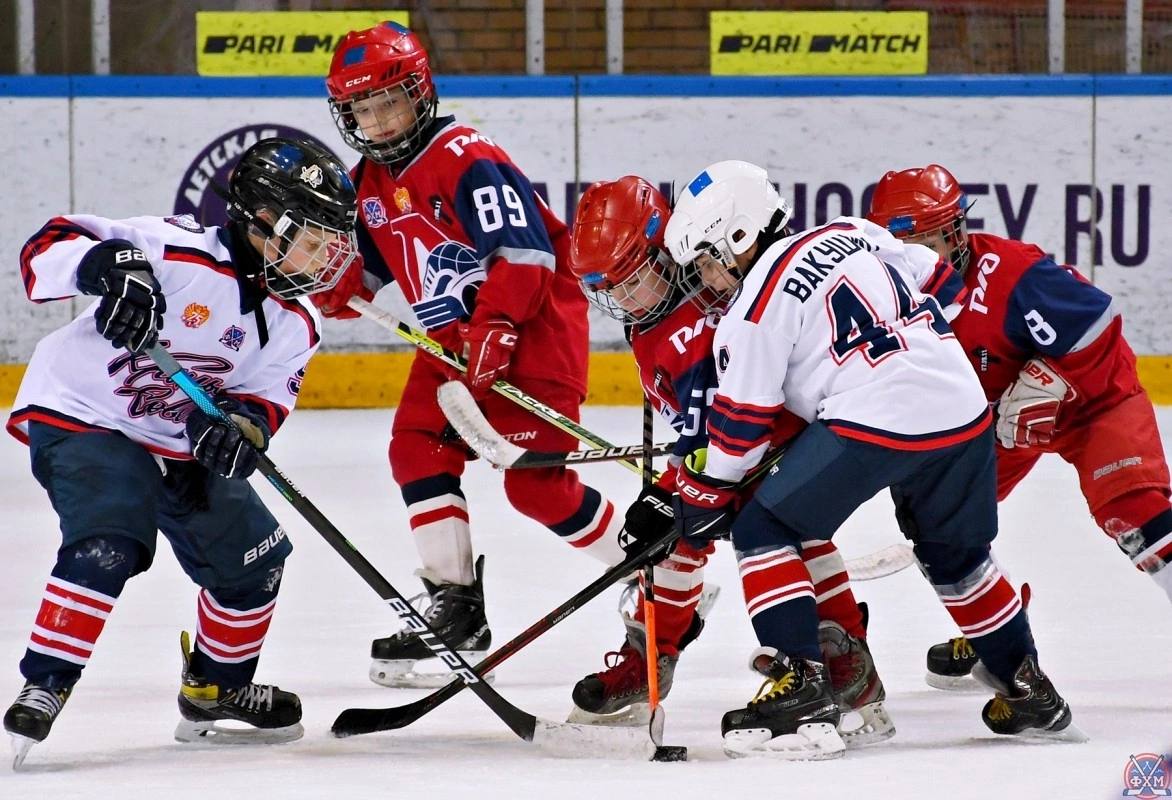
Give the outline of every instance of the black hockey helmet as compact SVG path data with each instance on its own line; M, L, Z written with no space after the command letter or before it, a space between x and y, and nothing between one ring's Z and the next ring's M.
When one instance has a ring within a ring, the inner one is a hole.
M274 251L264 253L266 287L277 296L290 298L331 288L354 257L356 250L354 235L356 212L356 190L346 168L328 149L308 140L275 137L261 140L244 152L230 178L227 193L227 211L230 219L253 227L267 239L278 237L281 242ZM304 231L317 243L321 252L295 270L283 262ZM266 220L259 214L266 209L273 220Z

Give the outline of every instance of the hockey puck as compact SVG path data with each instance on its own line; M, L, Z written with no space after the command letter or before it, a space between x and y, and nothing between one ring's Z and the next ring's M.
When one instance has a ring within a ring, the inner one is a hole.
M658 746L655 751L651 760L658 762L682 762L688 760L688 749L684 746Z

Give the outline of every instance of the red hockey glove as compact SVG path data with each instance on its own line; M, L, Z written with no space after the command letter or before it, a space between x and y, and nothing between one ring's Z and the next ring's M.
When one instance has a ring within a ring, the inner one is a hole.
M493 384L507 374L513 352L518 344L518 335L512 323L504 319L496 319L478 323L460 324L460 334L464 342L464 356L467 361L466 383L474 397L479 400L487 396Z
M1042 359L1034 358L1025 364L1018 377L1004 392L997 406L998 416L996 431L999 442L1006 448L1034 446L1051 443L1055 430L1055 424L1062 402L1072 399L1077 392Z
M735 518L738 484L714 478L704 474L707 452L707 448L701 448L687 457L679 471L676 480L678 494L672 499L677 526L683 539L695 549L704 549L709 541L725 538L729 535L732 523Z
M374 291L364 284L364 270L362 258L358 256L346 269L336 284L330 289L308 295L310 299L325 317L337 319L355 319L361 315L347 305L349 300L356 296L368 302L374 299Z

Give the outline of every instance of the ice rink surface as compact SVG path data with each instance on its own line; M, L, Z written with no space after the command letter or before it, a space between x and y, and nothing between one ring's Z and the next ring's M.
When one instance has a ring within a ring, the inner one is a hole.
M707 573L724 590L703 635L683 656L667 704L667 743L688 745L691 761L681 764L548 757L517 739L468 691L403 731L337 740L327 730L344 707L398 705L421 694L377 687L367 679L369 641L398 627L396 616L258 475L253 478L295 543L257 678L301 694L307 736L295 744L266 747L191 747L172 741L180 666L178 632L194 625L195 591L162 543L153 569L129 582L78 687L48 739L32 751L21 774L0 766L0 798L337 798L341 797L720 798L1081 798L1120 798L1130 754L1172 752L1172 610L1166 597L1131 566L1092 522L1071 467L1049 455L1001 507L1001 533L994 550L1015 583L1029 581L1035 593L1030 612L1044 667L1073 707L1075 721L1092 739L1086 744L1034 744L993 736L978 718L987 695L940 693L923 683L924 649L956 633L930 587L915 569L855 587L871 609L870 641L898 732L895 739L835 761L812 763L727 759L720 750L719 721L723 711L745 704L760 684L745 662L755 643L744 610L731 548L722 544ZM392 411L297 411L269 451L276 463L404 594L418 593L417 560L402 501L391 479L385 456ZM497 472L474 462L465 477L476 550L487 555L486 595L495 644L501 644L601 573L601 567L508 507ZM22 684L17 668L58 542L55 516L28 468L26 449L7 435L0 437L0 666L0 700L5 708ZM615 589L571 617L500 668L495 686L511 702L540 717L563 720L575 680L602 667L604 653L622 641ZM859 509L835 539L848 559L900 540L885 494ZM637 442L640 414L636 408L587 408L583 423L616 443ZM638 492L637 478L614 464L583 467L583 478L623 505ZM1172 409L1160 409L1162 429L1172 433Z

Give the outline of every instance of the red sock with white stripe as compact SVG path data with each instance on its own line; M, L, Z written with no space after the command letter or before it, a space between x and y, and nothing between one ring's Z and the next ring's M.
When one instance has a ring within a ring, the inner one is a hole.
M812 580L819 619L837 623L849 634L860 639L866 638L862 612L854 595L842 556L835 545L830 540L809 540L802 543L801 557Z
M974 650L989 671L1008 684L1025 655L1037 655L1021 599L992 558L986 558L962 580L954 584L933 586L939 597L963 635L967 637Z
M266 586L234 597L221 590L213 592L203 588L198 594L196 637L191 669L195 675L226 688L236 688L251 682L275 608L277 586Z
M655 598L656 642L660 654L675 657L679 652L679 643L691 625L696 607L703 591L704 568L708 555L713 549L711 544L703 551L695 549L681 541L669 556L653 568ZM641 595L635 619L645 622L645 605ZM640 587L642 587L642 573L640 573Z
M39 685L58 689L74 685L90 657L107 620L128 578L136 571L142 546L130 538L110 536L86 539L59 550L57 562L46 585L20 669L25 678Z
M775 648L786 656L821 661L822 657L817 634L818 618L812 579L801 558L793 546L782 546L745 553L738 551L737 556L747 610L761 645Z

